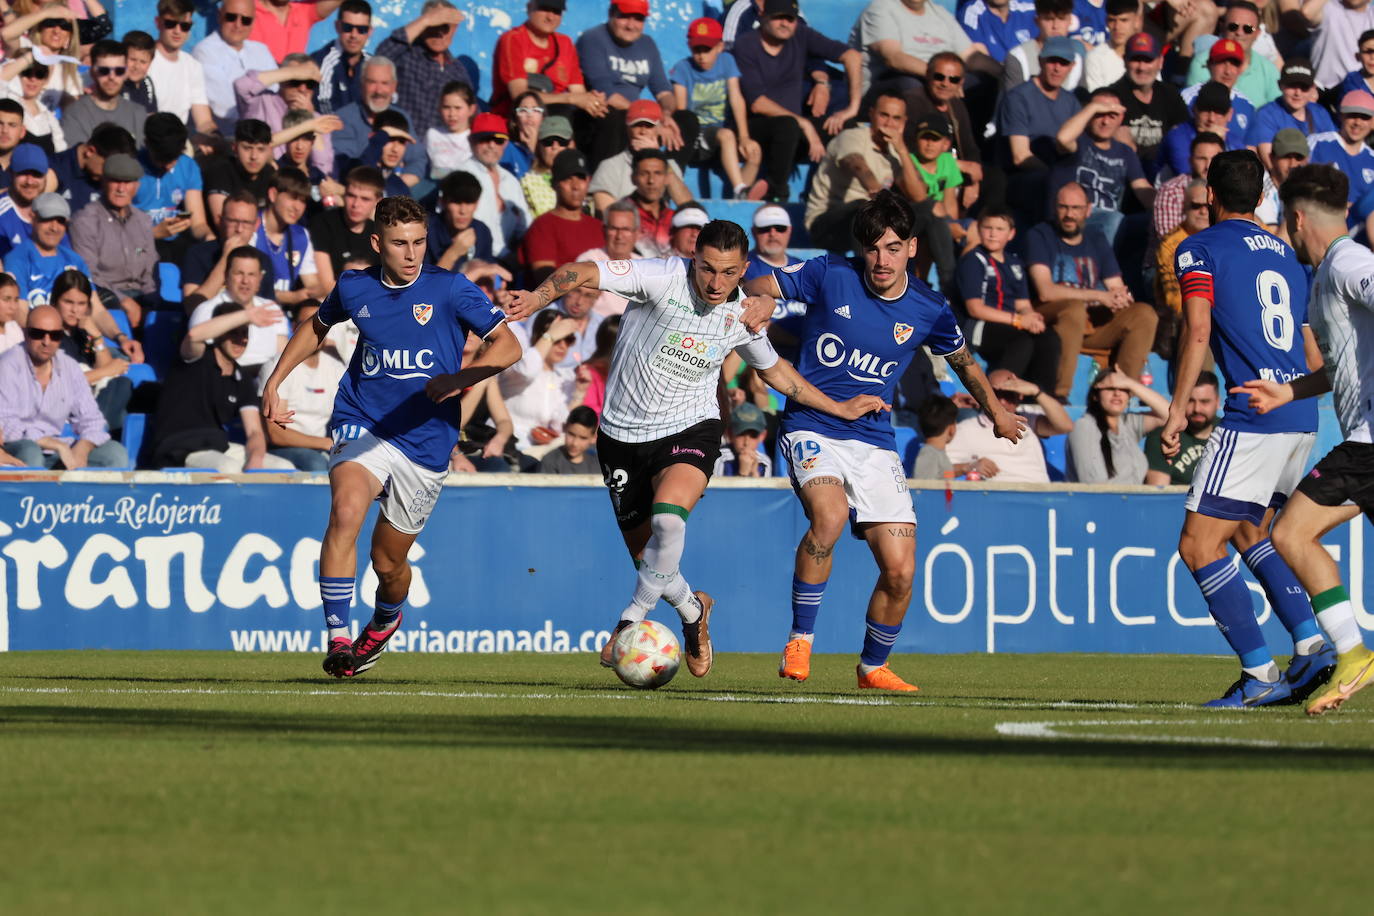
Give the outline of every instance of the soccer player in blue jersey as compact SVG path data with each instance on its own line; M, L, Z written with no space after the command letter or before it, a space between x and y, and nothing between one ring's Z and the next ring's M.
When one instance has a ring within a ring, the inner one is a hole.
M409 198L389 197L377 204L372 245L380 254L381 266L345 272L314 318L297 329L262 391L262 412L265 420L286 426L293 412L278 396L278 386L296 366L321 347L331 326L351 318L362 336L339 388L329 426L334 440L330 466L331 510L320 557L320 584L329 643L323 670L336 677L350 677L368 670L398 627L412 576L406 556L439 497L460 426L458 401L449 398L515 363L522 348L504 321L505 317L468 278L424 263L428 224L425 209ZM374 616L355 640L350 633L349 616L355 585L357 540L372 501L380 501L380 516L373 529L370 560L378 579ZM492 345L466 368L460 364L469 331L492 341Z
M997 436L1017 441L1024 423L1000 404L982 371L973 360L947 300L908 272L907 265L916 252L912 209L899 194L884 189L854 215L851 230L862 256L854 262L830 254L774 271L745 284L751 295L800 300L809 304L802 326L799 371L818 390L837 401L868 393L891 403L897 382L923 344L945 358L991 420ZM889 669L886 661L899 633L910 599L915 567L915 516L888 411L847 420L789 401L780 426L791 477L811 524L796 551L792 595L793 622L778 674L802 682L809 676L815 621L832 566L832 552L847 523L868 544L879 568L879 579L867 606L866 633L857 671L858 687L902 691L917 690Z
M1273 518L1304 474L1315 437L1317 414L1315 402L1296 402L1262 415L1250 405L1248 395L1233 392L1226 402L1225 413L1195 469L1178 549L1207 601L1209 612L1242 664L1241 678L1222 696L1205 704L1214 707L1250 707L1297 701L1321 686L1335 664L1335 653L1320 632L1303 588L1268 538ZM1178 453L1180 431L1187 426L1186 407L1209 346L1230 387L1255 378L1287 383L1322 364L1307 321L1308 279L1292 248L1263 229L1253 213L1263 192L1264 170L1254 152L1236 149L1215 156L1208 171L1208 201L1213 225L1181 242L1174 260L1184 301L1184 326L1174 396L1160 440L1166 456ZM1292 637L1295 651L1287 672L1280 673L1257 622L1249 593L1228 550L1233 544L1265 590L1273 609Z

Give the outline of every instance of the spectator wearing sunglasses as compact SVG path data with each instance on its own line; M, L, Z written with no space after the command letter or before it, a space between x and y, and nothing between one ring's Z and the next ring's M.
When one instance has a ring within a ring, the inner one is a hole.
M1186 178L1188 183L1184 193L1182 218L1178 225L1161 240L1156 254L1155 299L1157 310L1161 312L1161 323L1165 323L1163 315L1181 316L1166 322L1175 329L1181 320L1183 303L1181 291L1174 267L1177 248L1184 239L1210 226L1207 198L1207 185L1205 177L1181 176ZM1218 145L1215 152L1219 153L1222 149ZM1171 340L1170 355L1173 349Z
M787 253L793 230L790 216L785 208L775 205L763 205L756 210L752 220L753 248L748 255L745 277L746 282L803 261ZM779 355L793 363L797 363L802 322L807 310L807 304L801 301L780 299L775 301L775 307L768 329L768 336Z
M921 0L871 0L860 16L850 37L850 44L863 49L862 87L865 94L874 86L881 88L893 87L903 90L915 87L917 79L924 77L929 59L936 53L952 52L967 61L975 52L988 53L984 46L974 42L952 13L939 4Z
M234 83L247 72L273 70L278 63L266 45L249 38L255 18L253 0L223 0L218 11L218 29L200 41L193 50L192 55L203 67L207 94L212 112L222 134L228 135L242 113Z
M914 148L916 140L914 128L926 115L942 114L953 126L954 153L964 179L963 203L966 208L978 199L984 176L981 153L972 119L961 95L966 65L956 53L940 53L931 57L927 64L925 79L920 86L905 93L908 113L905 140L909 149Z
M1162 426L1168 417L1169 403L1163 396L1111 367L1099 373L1089 392L1086 413L1076 421L1069 435L1067 453L1067 475L1069 480L1083 483L1142 484L1150 467L1141 442L1145 435ZM1151 410L1149 414L1128 412L1133 395Z
M557 196L553 183L553 168L555 161L561 153L575 146L571 124L566 117L557 115L544 118L540 125L534 160L530 168L519 180L532 214L535 219L554 209L557 204ZM568 259L554 263L563 263Z
M1261 25L1258 7L1249 0L1233 0L1218 24L1218 37L1202 36L1194 44L1194 54L1187 76L1186 85L1194 85L1206 82L1209 78L1228 82L1215 74L1212 50L1228 40L1237 44L1243 52L1238 77L1230 85L1258 108L1279 97L1279 72L1274 63L1256 48L1257 41L1264 33Z
M1038 440L1070 432L1072 423L1064 409L1052 395L1006 369L993 369L987 373L988 382L1002 407L1023 417L1034 436L1024 435L1014 442L995 436L992 422L981 412L958 422L945 450L949 462L957 469L977 468L986 480L995 476L998 483L1048 483L1049 479L1043 448Z
M251 39L266 44L275 61L281 61L289 54L305 52L311 29L317 23L324 20L340 6L340 0L259 0L255 0Z
M43 93L44 102L50 109L57 109L80 96L83 90L78 68L81 57L81 44L77 32L76 16L65 4L49 3L35 14L44 16L30 28L20 41L30 62L37 60L37 53L48 59L63 58L53 61Z
M77 469L84 467L119 467L128 465L127 454L122 444L112 439L80 364L60 349L66 333L60 313L52 306L41 306L29 312L24 345L7 350L0 359L0 465ZM73 432L63 437L63 427L70 422Z
M1349 177L1348 198L1352 206L1348 219L1352 227L1369 213L1368 204L1361 208L1361 199L1374 184L1370 179L1374 174L1374 155L1366 141L1374 124L1374 95L1361 90L1348 93L1341 99L1338 114L1338 131L1309 137L1312 164L1332 164Z
M395 62L398 76L398 106L413 114L411 126L416 137L424 137L429 128L439 122L439 106L443 88L450 82L471 83L468 71L450 50L458 25L464 21L465 15L447 0L426 0L419 17L391 34L378 46L377 53Z
M342 121L337 116L320 114L316 108L315 98L321 83L321 74L318 66L307 54L291 54L284 59L281 66L261 71L250 70L236 80L234 86L239 114L243 118L261 120L272 130L273 155L278 158L286 155L286 144L308 133L314 136L314 144L310 152L309 164L327 176L335 173L335 152L329 135L343 127ZM303 111L307 118L287 128L285 122L288 111Z
M309 54L320 68L321 78L318 105L320 111L327 114L356 101L361 97L361 69L370 56L365 49L372 32L372 9L367 0L343 0L334 23L337 39Z
M143 108L145 112L150 114L158 110L155 87L148 73L156 52L157 43L153 37L144 31L134 30L124 34L123 41L127 57L127 68L126 79L122 93L124 98ZM140 138L142 133L137 133L133 135Z
M157 43L148 73L153 83L159 111L169 113L201 133L214 134L217 128L207 94L203 65L190 54L182 52L193 27L194 6L191 0L159 0L156 13Z
M143 106L124 97L128 71L128 59L125 47L117 41L103 40L94 45L91 52L91 82L89 91L63 109L61 123L67 143L73 145L86 143L100 124L111 123L121 127L134 137L142 137L147 111Z
M51 155L66 149L68 144L55 112L43 100L51 68L34 60L26 54L0 71L0 77L4 77L7 71L22 67L18 74L6 82L5 91L12 98L18 101L24 110L25 141L35 144Z

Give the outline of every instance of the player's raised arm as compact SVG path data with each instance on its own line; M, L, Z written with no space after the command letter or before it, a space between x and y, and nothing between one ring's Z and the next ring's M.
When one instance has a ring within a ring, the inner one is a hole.
M316 315L298 325L282 353L275 368L264 385L260 408L263 420L284 427L292 421L294 411L281 409L277 388L294 368L322 347L329 328Z
M1018 415L1006 410L995 396L984 372L974 359L968 348L964 346L945 356L948 365L958 376L962 385L975 400L986 416L992 421L995 435L1013 442L1019 441L1026 428L1026 421Z
M512 292L510 305L506 309L509 322L523 320L573 290L582 287L599 288L600 268L596 262L570 262L555 269L551 275L532 291L517 290Z
M891 406L875 395L859 395L842 402L836 402L805 380L787 360L780 359L767 369L757 369L759 376L768 384L799 404L848 420L854 420L871 412L881 410L891 410Z

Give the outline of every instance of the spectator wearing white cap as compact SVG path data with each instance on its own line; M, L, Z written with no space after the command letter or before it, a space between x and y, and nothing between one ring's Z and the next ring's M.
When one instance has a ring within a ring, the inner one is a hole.
M1360 90L1345 93L1340 102L1337 131L1309 136L1310 162L1314 164L1331 164L1346 174L1349 180L1349 201L1352 205L1348 218L1351 227L1371 213L1371 206L1361 200L1374 184L1374 153L1365 143L1374 125L1374 94Z
M73 269L85 274L89 272L85 261L64 242L70 217L70 207L60 194L49 192L41 195L33 204L33 228L31 237L24 240L5 257L7 271L12 273L18 283L21 296L33 307L50 303L53 283L64 270Z
M638 214L636 205L630 201L622 199L611 204L602 214L604 226L603 246L587 250L577 256L576 261L629 260L638 257L634 249L638 236ZM597 298L592 310L594 314L602 318L623 314L627 305L627 299L612 292L602 291Z
M789 213L781 206L770 204L759 207L755 212L752 221L754 248L749 252L745 276L746 281L802 262L788 253L793 229ZM768 331L769 339L782 357L796 363L802 321L808 306L799 300L775 300L775 307Z
M674 213L671 223L670 245L673 255L686 258L694 257L697 238L701 230L710 220L709 215L701 205L694 201L686 203Z

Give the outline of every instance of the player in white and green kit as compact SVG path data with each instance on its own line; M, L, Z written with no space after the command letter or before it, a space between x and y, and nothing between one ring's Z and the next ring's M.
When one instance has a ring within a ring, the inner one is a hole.
M1323 457L1298 485L1273 530L1271 540L1309 594L1319 623L1339 655L1335 672L1307 703L1306 712L1313 716L1339 707L1347 698L1374 681L1374 653L1366 647L1335 561L1319 542L1325 534L1363 512L1374 520L1374 252L1348 237L1346 222L1348 180L1345 174L1328 165L1306 165L1293 170L1280 190L1289 234L1300 260L1315 267L1308 316L1326 364L1321 370L1284 384L1271 380L1251 380L1232 391L1250 394L1250 405L1262 414L1291 401L1331 392L1345 441Z
M711 669L712 653L708 624L714 601L706 592L693 592L680 572L688 516L705 489L719 453L723 429L718 391L722 363L733 349L770 385L795 402L851 420L888 406L878 396L862 395L838 404L805 381L788 362L780 359L765 336L750 330L772 315L773 301L764 297L745 299L739 287L747 265L748 237L736 223L715 220L701 230L693 259L680 258L569 263L559 268L533 292L515 291L508 316L519 321L576 288L589 287L613 292L629 300L612 357L596 451L625 543L639 570L633 595L615 630L643 620L662 596L682 617L686 663L693 676L702 677ZM600 661L610 665L610 650L605 648Z

